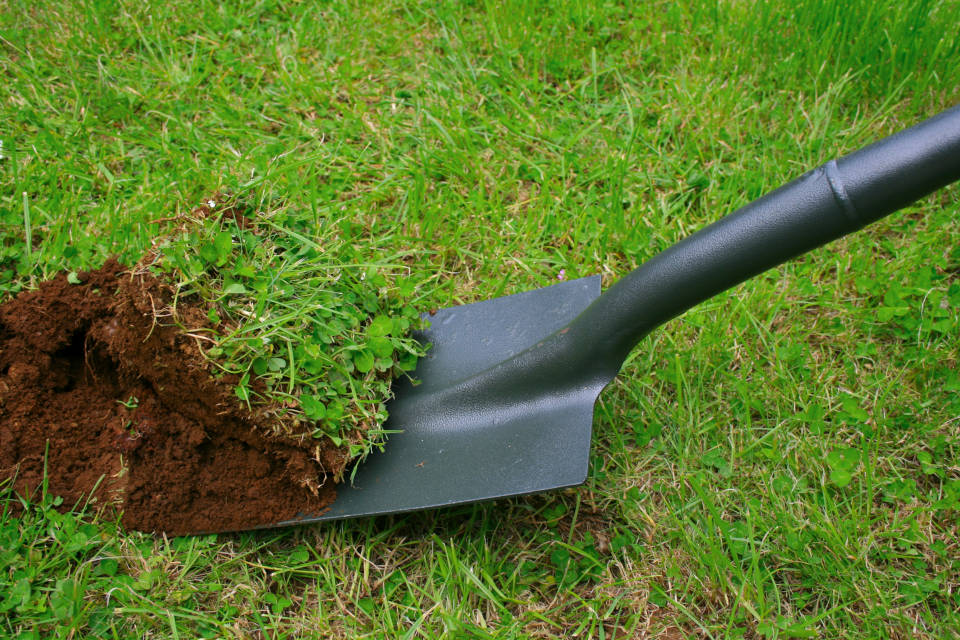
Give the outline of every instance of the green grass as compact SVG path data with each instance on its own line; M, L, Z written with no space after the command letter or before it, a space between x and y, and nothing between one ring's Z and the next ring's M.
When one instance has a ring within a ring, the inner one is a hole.
M153 311L159 322L175 322L196 339L215 376L232 384L236 398L250 409L257 429L289 439L311 452L318 446L342 447L349 459L364 458L375 448L382 448L391 380L412 371L427 345L419 344L410 333L423 325L412 298L417 289L426 289L427 276L403 267L403 253L383 259L379 240L351 238L349 223L331 216L314 215L307 207L277 206L264 213L220 194L177 221L178 229L159 240L138 265L153 273L172 289L171 307ZM188 305L207 319L201 326L183 318L182 308ZM344 469L326 469L339 482Z
M438 276L422 294L425 307L471 302L600 272L608 284L681 237L822 162L960 102L960 5L949 2L782 2L745 3L479 2L457 4L260 2L229 6L202 1L186 4L8 2L0 16L0 139L0 287L7 296L56 272L94 266L113 253L134 261L166 227L147 223L190 211L211 194L227 191L262 209L281 201L343 223L346 235L382 248L372 260L404 253L410 270ZM58 516L45 495L23 517L0 516L0 635L47 637L571 637L947 638L960 636L960 468L960 206L953 186L865 230L712 299L647 337L597 404L590 475L584 487L564 492L433 512L247 534L167 539L120 531L94 514Z

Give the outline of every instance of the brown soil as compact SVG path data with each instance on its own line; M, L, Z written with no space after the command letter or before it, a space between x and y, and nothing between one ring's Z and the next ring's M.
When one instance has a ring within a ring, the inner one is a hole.
M147 272L130 273L113 259L97 271L78 274L82 284L69 284L64 274L0 306L0 479L14 477L16 491L27 496L38 490L46 469L49 493L62 496L66 507L90 495L97 505L109 505L123 511L122 522L128 528L172 534L248 529L321 512L335 498L331 473L341 472L347 460L339 450L308 450L257 429L257 415L246 409L232 393L235 380L215 378L198 345L204 333L182 328L208 325L204 311L179 302L175 320L169 317L169 289Z

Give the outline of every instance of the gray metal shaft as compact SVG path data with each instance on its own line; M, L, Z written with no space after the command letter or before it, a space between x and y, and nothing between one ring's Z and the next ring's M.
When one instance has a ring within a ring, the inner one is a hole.
M638 341L656 327L705 300L783 262L857 230L960 178L960 105L844 157L813 170L701 230L646 262L612 286L571 324L563 341L571 351L555 356L577 367L597 366L618 368Z

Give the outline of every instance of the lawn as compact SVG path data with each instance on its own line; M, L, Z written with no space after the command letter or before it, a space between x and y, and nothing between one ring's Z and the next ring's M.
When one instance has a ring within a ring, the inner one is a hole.
M413 2L67 2L7 0L0 11L0 293L4 300L58 272L96 267L112 254L134 262L177 215L222 192L260 209L305 211L385 256L402 253L427 284L414 296L421 310L472 302L600 273L606 286L674 242L808 169L960 102L960 3L932 0L764 0L758 3L521 1L420 4ZM20 518L8 513L17 496L0 486L0 637L469 638L944 638L960 636L960 193L954 185L861 232L725 292L656 331L639 346L596 405L590 475L582 488L459 508L250 533L173 538L127 532L82 506L61 515L56 496L37 495Z

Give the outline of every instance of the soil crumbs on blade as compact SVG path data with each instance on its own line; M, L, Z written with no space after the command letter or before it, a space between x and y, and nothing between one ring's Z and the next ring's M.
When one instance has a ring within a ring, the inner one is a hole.
M328 474L341 470L346 461L336 450L310 451L256 430L256 416L233 396L234 379L215 378L197 343L203 336L188 329L207 324L205 312L178 303L175 320L158 316L158 309L166 309L171 292L149 272L132 273L112 259L99 270L79 274L80 284L71 284L63 274L0 306L0 479L13 478L16 491L27 496L38 490L46 472L49 493L63 497L65 507L91 495L98 505L110 505L123 511L122 522L127 528L172 534L246 529L322 512L335 496L332 481L323 482ZM317 492L304 487L304 478L313 477Z

